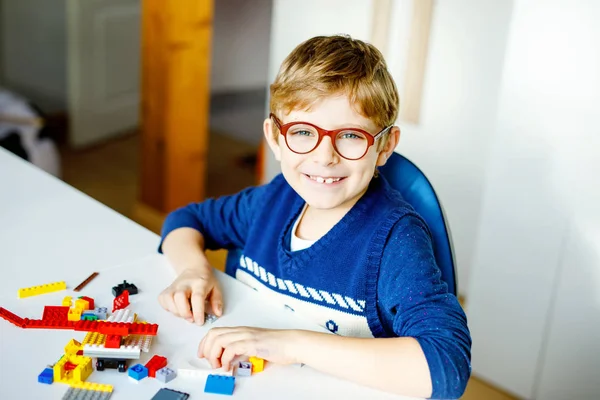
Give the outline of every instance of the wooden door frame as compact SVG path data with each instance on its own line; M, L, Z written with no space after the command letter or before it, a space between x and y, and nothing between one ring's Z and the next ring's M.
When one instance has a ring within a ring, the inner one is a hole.
M181 0L174 2L159 0L142 0L141 125L141 172L139 198L133 213L135 220L155 231L159 231L166 214L171 211L186 204L203 200L205 196L207 160L209 137L210 73L214 5L212 0Z

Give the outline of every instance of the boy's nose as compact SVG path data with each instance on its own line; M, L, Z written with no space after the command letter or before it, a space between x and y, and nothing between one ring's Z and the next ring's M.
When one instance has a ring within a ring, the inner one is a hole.
M321 141L317 147L311 153L313 160L321 165L327 166L339 162L339 156L336 151L333 145L332 141L330 137L326 136Z

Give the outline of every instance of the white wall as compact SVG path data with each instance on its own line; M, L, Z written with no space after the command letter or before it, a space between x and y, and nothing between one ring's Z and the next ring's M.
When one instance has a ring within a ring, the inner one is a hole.
M600 17L600 3L586 0L516 0L512 19L493 142L482 205L482 215L468 296L468 315L473 339L473 369L474 373L524 398L557 399L596 399L600 391L600 344L598 333L600 329L600 188L598 184L600 141L598 122L600 114L600 26L596 23Z
M513 1L477 0L454 0L450 1L435 1L433 11L419 124L398 123L402 131L398 151L412 160L427 174L441 199L448 217L454 243L460 294L465 294L468 283L479 220L485 168L488 159L489 143L494 123L507 35ZM403 72L406 63L407 33L411 14L410 1L395 2L393 17L396 24L391 34L387 57L389 66L401 92L404 82Z
M250 89L263 88L267 86L267 73L269 54L272 0L214 0L214 7L212 57L211 80L211 92L214 93Z
M3 66L3 72L4 84L9 88L17 91L31 100L48 112L65 110L67 102L66 67L66 25L65 21L66 1L62 0L3 0L0 27L2 31L0 35Z

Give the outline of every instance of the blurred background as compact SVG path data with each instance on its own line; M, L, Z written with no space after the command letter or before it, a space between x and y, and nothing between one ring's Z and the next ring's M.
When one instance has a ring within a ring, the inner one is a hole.
M473 338L473 376L463 399L600 399L600 123L600 1L586 0L176 0L0 0L0 145L157 233L166 213L189 202L236 192L245 187L268 181L280 171L262 144L262 121L268 114L268 88L285 56L299 43L315 35L344 33L375 44L384 54L401 94L401 140L397 150L412 160L428 175L444 205L452 232L458 271L459 296L466 309ZM215 253L215 265L225 256Z

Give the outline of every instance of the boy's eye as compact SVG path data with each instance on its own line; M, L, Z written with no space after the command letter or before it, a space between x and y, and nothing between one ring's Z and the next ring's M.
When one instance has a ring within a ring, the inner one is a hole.
M307 130L296 130L289 132L293 135L298 136L313 136L313 134L311 131Z
M365 138L363 134L359 132L350 131L346 131L339 134L338 138L343 139L360 140Z

